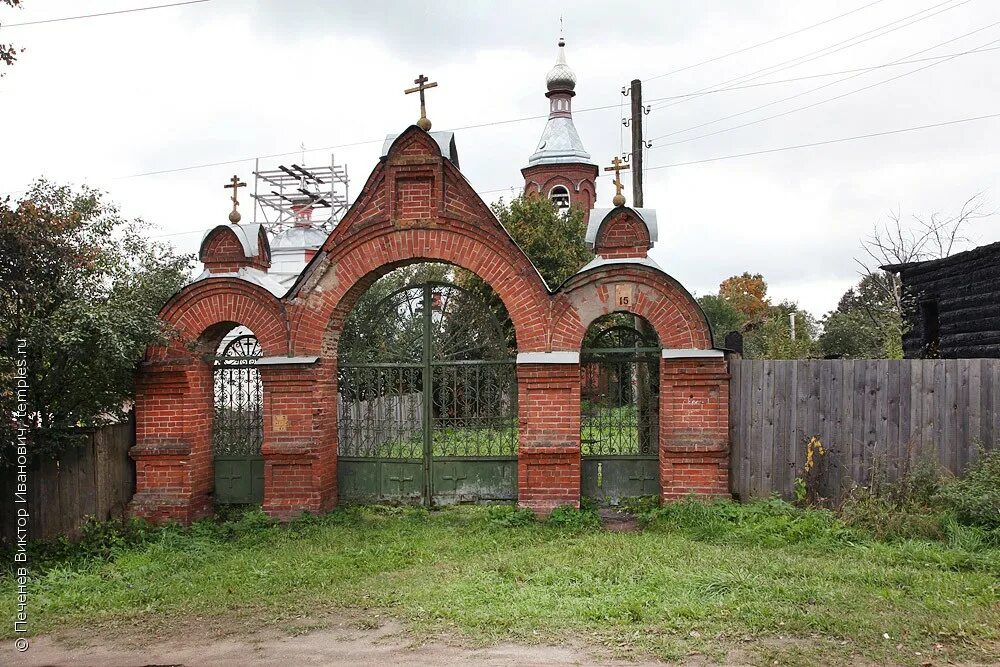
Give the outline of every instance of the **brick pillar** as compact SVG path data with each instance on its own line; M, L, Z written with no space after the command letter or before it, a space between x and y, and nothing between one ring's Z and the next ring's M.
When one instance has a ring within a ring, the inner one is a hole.
M519 411L519 449L518 470L519 504L543 516L559 505L579 506L581 489L580 484L581 467L580 450L580 371L578 363L519 363L517 368Z
M185 524L211 513L212 501L211 421L213 412L213 379L211 366L198 358L178 358L169 360L144 363L136 382L136 443L129 452L136 463L136 492L130 504L130 514L156 522L172 520Z
M726 362L722 357L660 359L660 469L662 496L664 500L678 499L692 494L705 497L730 497L729 484L729 437L728 424L729 376Z
M270 515L287 521L305 511L316 513L330 510L336 504L336 453L337 449L335 368L328 368L314 357L283 358L271 357L261 361L258 366L264 387L264 440L262 451L265 463L264 497L263 510Z

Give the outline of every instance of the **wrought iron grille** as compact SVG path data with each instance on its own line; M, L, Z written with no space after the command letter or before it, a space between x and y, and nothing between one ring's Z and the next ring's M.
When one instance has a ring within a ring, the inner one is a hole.
M513 341L509 322L505 322L474 293L451 284L430 282L398 289L373 305L359 304L349 317L338 362L339 455L353 457L412 460L427 457L504 457L517 456L517 402L516 369L508 341Z
M655 341L645 336L633 327L618 324L609 327L590 339L587 346L581 352L581 451L583 456L599 457L628 456L657 456L659 376L658 369L660 350Z
M221 354L214 358L214 410L212 444L214 457L248 457L260 455L263 437L262 388L259 372L254 363L261 355L261 349L256 338L250 334L236 337L225 346Z

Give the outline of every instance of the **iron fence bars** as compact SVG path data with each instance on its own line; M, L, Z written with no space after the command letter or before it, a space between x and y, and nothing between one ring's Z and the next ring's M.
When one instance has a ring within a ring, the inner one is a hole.
M648 337L634 327L612 322L604 329L588 333L587 345L581 352L581 423L582 493L606 504L617 504L623 497L658 495L659 367L660 349L655 340Z
M516 498L517 392L510 325L476 293L448 283L430 282L399 288L374 303L362 301L350 315L338 358L339 476L341 498L350 501L420 501L426 504L471 500Z
M255 363L262 353L257 339L252 335L240 335L225 344L220 355L213 358L214 404L212 431L212 447L215 483L215 501L221 504L260 503L263 499L263 460L261 454L263 438L263 386Z

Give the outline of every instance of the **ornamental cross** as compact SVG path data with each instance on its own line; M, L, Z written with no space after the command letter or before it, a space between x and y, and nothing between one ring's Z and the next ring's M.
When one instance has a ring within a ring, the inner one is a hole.
M432 82L428 83L429 79L425 75L421 74L413 82L418 85L404 90L404 94L410 94L415 92L419 92L421 115L417 123L418 127L426 131L430 131L431 123L426 115L425 90L438 86L438 82Z
M231 201L233 202L233 208L229 216L230 221L234 224L237 224L241 219L241 215L237 209L239 205L238 196L238 188L246 186L246 183L241 181L237 175L233 175L231 182L223 187L226 189L232 189Z
M620 177L620 172L623 170L629 170L630 166L626 164L617 156L612 161L612 166L606 167L603 169L608 172L613 171L615 172L615 177L614 184L616 188L616 193L614 199L615 206L620 206L624 205L625 201L622 191L623 186Z

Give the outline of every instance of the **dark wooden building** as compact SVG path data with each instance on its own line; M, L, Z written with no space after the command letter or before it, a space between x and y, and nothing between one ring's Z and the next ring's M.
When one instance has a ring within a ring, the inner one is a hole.
M902 286L902 297L905 322L903 337L904 357L909 358L1000 358L1000 241L941 259L882 266L884 270L900 275Z

